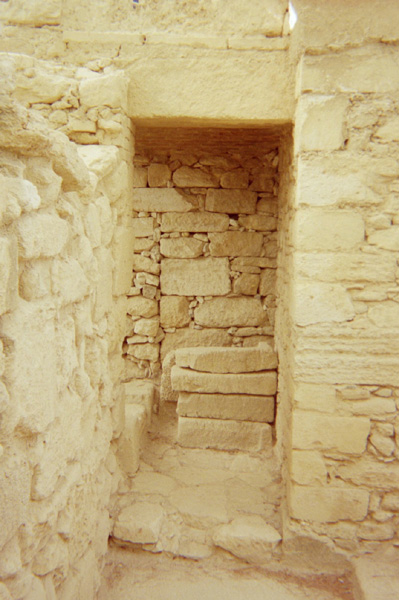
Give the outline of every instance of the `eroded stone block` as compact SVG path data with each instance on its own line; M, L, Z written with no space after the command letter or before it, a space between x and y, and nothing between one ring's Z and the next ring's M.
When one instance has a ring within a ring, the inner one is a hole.
M227 214L220 215L207 212L196 212L183 214L170 212L172 213L162 214L161 232L188 232L197 233L222 232L227 230L229 226L229 219Z
M193 168L186 166L182 166L175 171L173 175L173 181L176 186L184 188L199 187L209 188L218 187L218 182L215 177L211 174L201 170L200 168Z
M175 391L191 392L210 393L233 394L244 394L269 396L276 394L277 382L277 375L275 371L239 374L220 374L200 372L175 366L171 370L172 386Z
M192 259L165 259L162 261L161 284L161 293L168 295L193 296L224 295L230 292L231 286L229 274L229 263L227 258L201 258L196 260Z
M229 231L224 233L209 233L210 245L210 252L212 256L229 256L233 257L238 256L259 256L261 252L263 240L262 234L258 233Z
M181 327L188 325L190 321L189 308L189 302L185 297L177 296L163 296L160 301L160 315L161 325L166 328Z
M257 193L245 190L214 190L210 189L207 193L205 204L206 211L231 214L237 214L241 213L246 214L254 214L256 210Z
M125 508L120 512L116 520L113 531L113 536L118 539L136 544L150 544L158 541L163 518L163 510L159 505L145 502L137 502Z
M18 240L18 246L21 257L26 258L51 257L57 255L64 247L68 239L69 231L68 224L57 216L48 214L36 214L24 214L18 221L16 225L16 232Z
M204 371L214 373L242 373L269 370L277 368L277 357L275 353L268 344L262 344L253 348L211 348L203 347L178 349L175 354L176 362L176 366L188 368L198 371Z
M194 316L196 323L208 327L229 327L236 326L240 327L249 326L261 326L267 323L267 316L259 299L252 298L232 297L226 298L216 298L206 301L195 309ZM212 259L215 260L225 260L223 259Z
M160 246L160 251L163 256L170 258L195 258L200 256L203 252L204 242L195 238L181 237L179 238L161 239Z
M271 429L270 425L263 423L253 423L241 421L237 421L210 419L203 419L183 417L179 417L178 426L178 443L185 447L198 448L213 448L223 450L231 450L260 451L267 447L271 447L272 442Z
M355 488L351 489L346 488L318 487L303 486L293 485L290 491L289 497L290 513L293 518L313 522L336 522L342 520L362 521L366 516L368 510L369 498L369 493L365 490Z
M180 416L242 421L250 421L272 423L274 419L274 397L228 394L207 394L179 392L177 412Z
M187 212L193 209L192 204L185 199L183 195L173 188L137 188L133 190L132 199L132 207L134 211L153 212Z

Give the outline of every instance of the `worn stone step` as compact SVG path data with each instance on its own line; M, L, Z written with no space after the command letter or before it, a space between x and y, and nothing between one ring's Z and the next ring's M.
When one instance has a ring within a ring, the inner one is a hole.
M265 423L258 423L243 421L225 420L201 418L179 417L178 424L178 443L183 446L191 448L212 448L222 450L260 451L272 445L272 430L271 426Z
M158 540L164 515L163 511L160 505L154 503L144 502L137 502L121 510L116 520L113 530L113 537L118 540L138 544L156 544Z
M277 373L274 371L267 371L254 373L234 374L206 373L180 367L173 366L171 372L172 388L177 391L230 394L238 394L261 395L269 396L275 394L277 389Z
M225 419L241 421L250 421L271 423L274 419L274 397L242 394L207 394L180 392L178 398L177 411L178 415L185 417L195 417L219 419Z
M180 367L192 369L198 371L202 371L214 373L246 373L277 369L277 356L269 344L262 343L255 347L241 348L226 348L222 347L218 348L201 347L193 348L181 348L176 351L176 365Z

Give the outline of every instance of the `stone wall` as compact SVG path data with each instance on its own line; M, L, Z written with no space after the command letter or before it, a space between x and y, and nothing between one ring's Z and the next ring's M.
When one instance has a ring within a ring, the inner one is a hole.
M133 227L135 235L134 275L129 295L128 313L131 319L131 327L125 341L127 363L126 378L159 377L161 360L178 347L207 346L251 346L263 341L273 341L275 302L275 282L277 247L277 229L278 150L270 150L262 156L233 156L196 155L172 150L168 155L135 156L135 189L133 197Z
M110 443L118 437L123 425L123 401L119 386L123 370L121 347L125 330L126 294L130 286L133 240L129 217L129 192L130 162L126 160L124 145L131 143L131 129L123 127L123 109L115 103L112 108L101 105L101 87L93 98L93 81L77 83L74 70L64 72L37 63L24 56L1 56L0 141L0 299L0 597L5 598L35 598L92 599L98 586L110 528L109 498L117 489L121 477ZM63 135L62 130L75 140L113 144L78 146ZM72 127L79 119L84 128Z

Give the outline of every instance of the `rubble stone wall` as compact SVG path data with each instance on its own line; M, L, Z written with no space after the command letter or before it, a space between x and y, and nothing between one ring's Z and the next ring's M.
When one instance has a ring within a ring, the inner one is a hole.
M115 101L112 107L101 105L101 84L95 93L92 81L77 81L74 70L65 71L40 64L25 56L0 56L1 85L0 110L0 464L0 597L9 599L36 598L92 599L98 586L110 528L109 498L117 490L121 476L112 449L123 426L123 398L119 388L123 373L122 343L125 330L126 296L131 280L133 233L130 224L130 190L131 169L126 148L132 141L130 126L124 127L123 108ZM64 135L76 140L91 143L80 147Z

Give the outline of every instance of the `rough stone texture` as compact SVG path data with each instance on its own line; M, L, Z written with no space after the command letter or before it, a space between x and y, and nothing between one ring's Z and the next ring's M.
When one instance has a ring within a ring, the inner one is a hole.
M200 240L192 238L186 238L183 237L175 239L162 239L160 245L160 250L162 255L169 258L195 258L202 255L204 243Z
M162 264L161 281L161 291L165 294L185 296L200 295L198 296L217 295L223 295L228 293L231 287L229 275L228 258L202 258L198 260L193 260L165 259Z
M185 297L175 296L161 297L160 306L160 321L162 326L168 328L187 326L190 321L189 310L189 302Z
M167 165L161 164L152 163L148 169L148 183L149 187L165 187L170 180L171 174L169 167Z
M249 562L257 564L267 563L270 559L272 552L282 539L280 534L277 530L267 523L259 515L245 515L234 519L231 523L217 527L213 534L213 540L216 545Z
M369 493L365 490L353 488L352 489L325 487L295 486L290 490L290 506L293 518L313 522L334 522L342 520L360 521L363 520L367 513L369 500ZM308 498L312 498L311 504Z
M144 406L133 404L129 404L125 406L125 422L120 442L118 454L118 459L122 469L128 475L134 475L139 467L140 455L140 451L142 440L147 424L147 414Z
M209 328L200 330L189 328L183 328L171 333L166 333L161 348L161 356L164 357L173 349L187 347L210 346L231 346L231 337L225 329Z
M192 448L213 448L221 450L234 450L259 451L271 445L271 428L268 424L243 422L228 420L206 419L179 417L178 430L178 443L184 446Z
M214 373L241 373L268 370L277 368L277 356L268 344L261 344L255 348L202 348L180 349L175 352L176 366L188 368L198 371L204 371Z
M252 421L272 423L274 419L274 398L271 397L227 394L211 394L191 393L179 392L177 412L180 416L222 419L230 419L240 421Z
M209 234L210 244L210 252L212 256L256 256L260 255L263 240L263 236L261 234L246 232L228 232L224 233L217 233Z
M192 205L180 194L174 188L164 188L160 189L156 188L138 188L134 190L132 206L133 210L151 212L158 212L162 213L167 212L187 212L192 210Z
M222 232L228 229L229 223L228 216L224 214L219 215L208 212L182 214L170 212L162 215L161 230L164 232L215 232L213 231Z
M277 379L275 371L257 373L237 374L219 374L198 372L174 366L171 373L173 389L177 391L230 394L273 395L276 391Z
M320 250L348 250L355 247L364 240L364 224L361 215L354 212L330 211L323 213L315 209L311 211L302 211L298 214L297 221L297 245L298 249L311 251Z
M162 522L163 512L161 508L154 504L141 502L131 506L127 507L120 512L114 525L113 534L115 538L133 543L143 544L150 543L157 543Z
M255 213L257 196L255 192L236 190L209 190L206 197L205 206L206 210L213 212L220 213L237 214L242 213L247 214L251 214Z
M295 321L299 325L304 326L315 323L332 322L342 322L351 320L355 315L355 311L350 296L343 286L339 285L330 285L323 283L305 283L297 285L296 291L297 297L293 313Z
M218 183L214 177L198 168L192 168L183 166L175 171L173 175L173 181L176 186L181 188L202 187L207 188L214 187L218 187Z
M236 326L256 326L265 324L267 321L267 316L259 300L252 298L233 298L216 298L205 302L195 309L194 313L196 322L201 325L208 327L212 327L219 326L223 327ZM216 260L224 260L222 259L213 259Z

